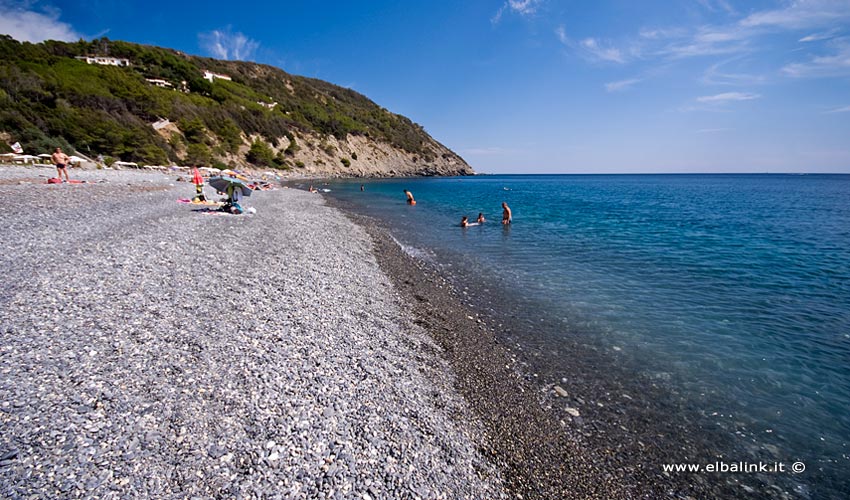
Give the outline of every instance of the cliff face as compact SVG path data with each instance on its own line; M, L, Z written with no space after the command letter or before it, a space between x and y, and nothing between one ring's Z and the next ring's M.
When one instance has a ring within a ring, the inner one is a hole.
M21 43L0 34L0 130L34 154L49 152L55 147L144 164L158 165L169 164L269 168L303 175L348 176L470 175L474 173L462 158L438 142L408 118L390 112L359 93L323 81L289 74L271 66L190 56L173 50L104 39L77 43L47 42L40 44ZM121 65L100 64L93 56L107 55Z
M426 158L421 154L407 152L384 141L378 141L362 136L349 135L341 141L332 136L322 136L307 132L293 134L297 143L301 145L298 151L293 154L291 164L296 166L287 171L296 175L330 177L397 177L420 176L452 176L475 175L473 170L460 156L433 140L425 146L430 158Z

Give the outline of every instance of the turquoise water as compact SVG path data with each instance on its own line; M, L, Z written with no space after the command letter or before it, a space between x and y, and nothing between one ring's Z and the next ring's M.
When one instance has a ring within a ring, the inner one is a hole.
M333 183L331 194L386 222L395 238L413 254L438 264L463 283L479 281L474 293L522 298L522 308L509 312L512 316L545 317L562 326L540 336L578 336L653 380L661 380L674 391L691 398L716 429L755 446L767 446L778 461L805 461L808 470L794 479L805 486L797 492L812 498L846 498L850 491L850 237L850 175L672 175L564 176L489 176L368 182L363 193L359 181ZM463 229L457 226L463 214L474 220L481 211L489 219L484 225ZM514 223L506 229L499 222L503 200L513 209ZM411 189L419 204L413 207L404 204L402 189Z

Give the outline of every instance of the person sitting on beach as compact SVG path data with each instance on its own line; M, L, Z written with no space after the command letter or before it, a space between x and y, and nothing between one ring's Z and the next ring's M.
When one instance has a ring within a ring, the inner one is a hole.
M196 194L193 198L192 201L200 203L207 202L206 197L203 190L203 184L196 184Z
M464 228L469 226L468 220L468 216L463 216L461 221L460 223L460 227L464 227Z
M503 213L502 224L506 225L511 223L512 219L512 213L506 202L502 202Z
M244 210L239 203L243 196L242 190L240 186L231 183L226 189L227 198L224 204L218 209L221 211L236 214L242 214Z
M57 147L51 157L56 167L57 171L57 176L61 181L63 172L65 177L65 182L70 182L67 170L70 162L70 158L63 152L62 152L61 148Z
M417 203L416 202L412 194L409 190L405 189L404 192L406 195L407 199L407 203L410 205L414 205Z
M478 223L480 224L485 222L485 218L483 214L484 213L479 213L477 220Z

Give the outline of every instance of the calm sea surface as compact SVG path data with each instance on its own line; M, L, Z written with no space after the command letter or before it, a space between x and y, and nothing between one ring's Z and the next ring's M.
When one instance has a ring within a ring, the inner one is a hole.
M850 494L850 189L849 175L564 175L556 176L483 176L468 178L369 181L361 193L359 180L328 185L331 195L353 204L360 211L385 221L395 238L412 254L437 264L461 283L478 283L472 291L522 299L523 308L509 313L534 319L543 316L569 327L545 335L576 335L642 371L642 375L660 381L702 405L705 417L716 422L717 430L756 446L767 446L781 462L803 461L809 471L794 478L802 486L796 493L813 498L848 498ZM481 211L488 220L484 225L462 229L458 225L463 214L474 220ZM503 200L513 209L514 223L505 229L499 222ZM411 189L419 204L405 205L402 189Z

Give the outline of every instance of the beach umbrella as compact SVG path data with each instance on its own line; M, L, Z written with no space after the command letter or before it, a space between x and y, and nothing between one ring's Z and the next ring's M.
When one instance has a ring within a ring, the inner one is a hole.
M214 176L209 179L208 184L213 188L221 192L226 192L227 188L232 185L241 189L243 196L251 196L252 190L245 182L240 179L228 176Z
M202 176L198 168L196 167L195 166L193 173L193 183L197 186L203 185L204 181Z

